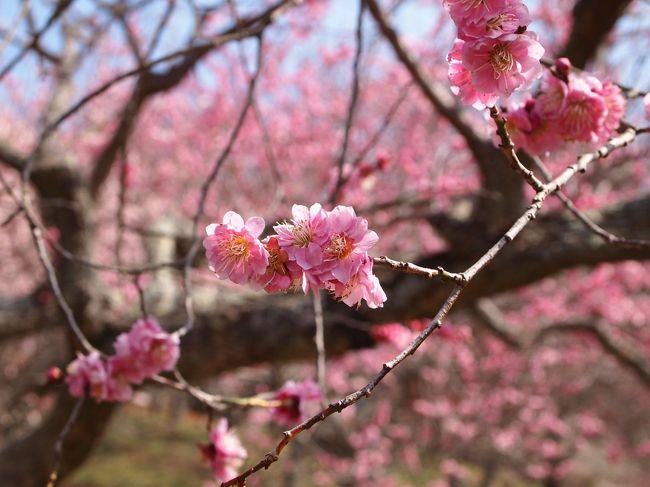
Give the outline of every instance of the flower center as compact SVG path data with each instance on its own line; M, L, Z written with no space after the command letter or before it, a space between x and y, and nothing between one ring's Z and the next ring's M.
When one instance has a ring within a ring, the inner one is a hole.
M312 233L308 225L303 222L299 222L294 224L291 231L293 235L294 239L294 244L298 247L305 248L309 246L313 239Z
M502 13L492 18L487 21L487 30L497 30L502 29L502 25L507 22L514 20L514 16L511 14Z
M250 250L249 244L244 236L238 235L232 235L224 245L227 255L236 259L242 260L246 260L249 254Z
M330 238L330 242L325 251L332 256L340 260L345 258L349 256L352 251L353 247L353 241L346 236L341 234L335 234Z
M284 264L286 262L287 258L286 252L282 251L278 249L266 247L269 253L268 262L268 267L277 273L284 276L288 274L288 270Z
M496 44L491 50L489 54L489 62L494 70L496 80L504 73L511 70L514 65L514 58L509 49L507 44Z

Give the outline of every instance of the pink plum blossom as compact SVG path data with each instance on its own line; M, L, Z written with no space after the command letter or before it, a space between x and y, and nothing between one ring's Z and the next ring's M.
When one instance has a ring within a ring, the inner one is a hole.
M564 143L561 134L556 130L555 118L547 118L538 112L539 99L529 99L525 104L518 108L507 113L505 117L507 121L507 127L509 132L516 147L525 149L532 154L541 154L558 149Z
M352 207L339 205L327 214L329 229L329 236L323 248L324 258L320 272L324 271L333 278L344 284L348 282L352 277L368 259L368 250L378 242L378 236L374 231L368 230L368 223L366 219L357 217Z
M593 84L581 78L570 76L568 88L558 119L558 128L567 140L577 141L594 142L600 138L601 129L607 113L607 108L602 96L592 91Z
M517 89L525 89L542 74L542 68L540 60L545 50L538 41L535 34L527 32L523 34L506 34L496 38L482 38L470 41L466 41L463 47L462 60L463 64L471 74L472 85L477 92L485 94L495 94L508 97Z
M178 336L170 334L161 329L160 325L152 318L137 321L128 333L123 333L118 336L115 343L116 357L113 365L131 383L140 384L143 380L164 370L172 370L175 366L180 353Z
M323 259L322 246L328 237L328 216L319 203L315 203L309 208L302 205L292 205L292 220L283 224L274 226L280 247L286 250L290 259L295 262L305 271L321 264Z
M530 22L529 12L526 6L519 0L508 0L504 6L498 10L491 10L478 20L473 22L463 22L458 25L458 37L462 39L466 39L486 37L498 37L504 34L512 34L517 32L521 28L527 26Z
M268 264L266 272L263 275L256 277L256 281L269 293L289 290L292 286L294 282L301 279L302 272L294 270L290 270L287 266L289 257L287 251L280 247L276 235L265 239L263 243L268 254Z
M448 11L451 17L460 30L464 24L474 23L478 23L487 17L493 16L497 13L503 11L504 7L509 3L508 0L444 0L443 4Z
M601 131L601 136L604 138L608 138L618 127L625 111L626 101L619 87L610 81L609 80L602 83L602 87L597 93L602 97L606 107L606 114Z
M319 387L313 380L306 380L301 383L297 383L293 381L288 381L274 394L273 399L282 402L282 405L272 409L273 418L279 423L284 424L293 424L301 422L305 419L304 404L307 401L315 401L319 400L321 396Z
M211 442L207 445L200 445L201 451L205 458L210 462L213 473L218 482L225 482L233 478L237 475L237 470L248 456L247 452L234 432L228 428L228 421L224 418L220 418L215 426L211 429L209 436Z
M207 236L203 241L210 267L219 279L228 279L238 284L246 283L265 273L268 265L268 253L258 238L264 229L264 220L260 217L251 217L245 223L240 215L230 210L224 215L222 224L211 224L206 227Z
M448 76L451 86L451 91L460 98L461 102L466 105L470 105L479 110L495 104L498 99L498 95L491 93L480 93L476 91L472 83L472 77L470 72L464 65L462 61L462 54L465 41L460 39L456 39L452 48L448 55L447 60L449 64L448 72Z
M345 283L337 280L333 280L328 283L329 289L332 293L334 297L340 300L349 306L359 306L362 299L366 300L368 307L372 309L382 307L387 298L377 277L372 272L373 262L371 258L367 258L355 274Z
M77 358L67 366L66 370L67 374L65 380L68 386L69 393L74 397L81 397L86 394L98 400L106 400L108 375L105 363L97 351L93 351L87 355L83 355L79 354Z

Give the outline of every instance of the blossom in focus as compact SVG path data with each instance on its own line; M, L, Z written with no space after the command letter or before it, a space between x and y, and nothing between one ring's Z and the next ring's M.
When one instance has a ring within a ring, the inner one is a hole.
M68 365L66 370L67 374L65 379L70 394L74 397L81 397L86 393L95 399L102 400L106 399L108 374L106 369L106 365L97 351L93 351L87 355L80 355L72 362Z
M369 308L373 309L382 307L387 298L377 277L372 272L373 262L371 258L367 258L357 272L345 283L340 281L335 280L328 282L328 288L335 298L343 302L349 306L356 306L360 305L361 299L365 300Z
M533 33L527 32L523 34L508 34L495 38L482 38L466 42L463 46L462 61L464 66L471 74L472 85L477 92L487 94L493 94L509 97L515 90L528 88L532 82L541 76L542 70L540 60L545 51Z
M306 401L315 401L319 400L321 396L319 387L313 380L306 380L301 383L297 383L293 381L288 381L274 394L273 399L283 403L282 405L272 409L273 418L279 423L284 424L295 424L305 420L304 405Z
M451 87L451 91L460 98L461 102L466 105L470 105L479 110L495 104L498 99L498 95L491 93L480 93L476 91L472 83L472 79L470 71L465 67L462 61L462 53L465 42L460 39L456 39L452 48L448 55L447 60L449 64L448 75Z
M141 384L143 380L164 370L172 370L175 366L180 354L179 339L177 335L169 334L162 329L156 320L150 318L137 321L128 333L123 333L118 336L115 343L116 358L113 365L130 383Z
M244 461L247 457L247 452L234 432L228 428L228 421L224 418L220 418L217 423L211 430L209 434L210 442L208 445L200 445L201 452L206 459L210 462L212 470L217 482L225 482L233 478L237 475L237 469L241 467Z
M338 205L328 214L329 234L327 242L323 248L324 254L322 270L329 274L335 279L346 284L368 258L367 251L377 243L378 237L376 233L368 229L368 223L365 218L357 217L353 207Z
M258 238L264 229L264 220L260 217L251 217L245 223L240 215L230 210L224 216L221 224L211 224L206 227L207 237L202 241L204 246L211 270L221 279L228 279L238 284L244 284L265 273L268 265L268 253Z
M290 259L294 261L304 270L308 270L322 263L322 246L328 237L328 228L327 215L320 204L316 203L309 208L302 205L292 205L292 221L274 226L279 244L287 253Z
M529 12L526 6L519 0L509 0L498 10L489 10L478 20L471 22L467 21L457 24L458 28L458 37L462 39L467 39L485 37L498 37L504 34L514 34L521 28L527 26L530 22Z
M295 281L301 279L301 272L292 272L287 265L289 259L287 251L280 247L276 236L264 238L263 243L268 254L268 265L265 273L255 278L256 282L269 293L289 290Z
M506 0L444 0L443 5L448 10L451 17L458 26L477 23L484 19L492 16L497 12L501 11L509 3L513 3Z

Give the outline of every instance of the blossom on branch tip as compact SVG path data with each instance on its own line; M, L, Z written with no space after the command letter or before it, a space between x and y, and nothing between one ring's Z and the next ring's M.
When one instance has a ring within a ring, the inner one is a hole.
M209 434L210 443L206 445L198 445L204 458L210 462L213 473L218 482L226 482L237 475L237 469L241 467L248 455L246 450L242 445L238 437L228 427L228 421L224 418L220 418L217 423L211 430Z
M462 39L468 39L484 37L498 37L504 34L513 34L522 31L530 22L529 12L526 6L519 0L508 0L500 9L487 11L478 21L467 21L458 24L458 37Z
M106 365L97 351L93 351L87 355L83 355L79 354L77 358L68 365L66 371L67 375L65 381L68 386L69 393L74 397L81 397L87 394L95 399L102 400L106 398L108 374L106 369Z
M277 401L281 401L282 405L272 409L273 418L279 423L284 424L295 424L305 420L304 403L307 401L318 401L321 397L320 390L317 384L311 380L306 380L301 383L297 383L293 381L288 381L273 395L273 399Z
M145 379L165 370L173 370L180 355L179 340L178 336L165 332L154 319L149 318L137 321L128 333L123 333L118 336L115 343L116 357L113 358L114 365L130 383L141 384Z
M219 279L228 279L238 284L244 284L265 273L268 265L268 253L258 238L264 229L264 220L260 217L251 217L245 223L240 215L230 210L224 216L221 224L211 224L206 227L207 236L203 241L210 267Z
M542 68L540 60L545 51L534 33L527 32L523 34L508 34L495 38L483 38L465 42L463 46L462 61L466 69L470 72L472 85L477 92L487 94L493 94L509 97L515 90L528 88L542 73Z
M294 261L304 270L308 270L322 263L322 247L328 236L328 217L320 204L316 203L309 208L302 205L292 205L292 221L274 226L279 244L287 253L290 259Z

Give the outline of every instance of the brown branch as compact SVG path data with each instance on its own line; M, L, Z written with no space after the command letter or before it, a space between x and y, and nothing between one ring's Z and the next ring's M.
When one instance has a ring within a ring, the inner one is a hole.
M442 326L443 321L459 298L463 290L481 270L491 263L498 254L534 219L548 197L560 189L577 173L585 170L590 163L609 154L613 150L625 146L635 138L636 133L632 128L611 141L596 152L581 156L576 164L570 166L551 182L545 185L536 194L531 205L527 209L498 241L463 273L463 282L455 285L429 325L405 348L391 360L383 364L381 370L363 387L334 403L292 429L284 432L282 440L257 463L235 478L221 484L221 487L245 485L245 480L257 471L268 468L279 459L279 455L290 442L299 435L333 414L338 413L362 399L368 397L382 379L409 356L414 354L422 343L436 330Z
M633 0L577 0L572 12L573 18L573 26L567 43L560 55L569 58L574 66L584 68L590 60L594 58L599 48L627 7L631 4Z
M520 160L515 151L515 147L507 130L506 121L495 106L489 108L490 115L496 125L496 131L501 141L500 148L504 154L512 169L524 179L534 190L538 192L543 190L544 185Z
M6 74L10 72L33 46L37 46L41 38L47 31L66 10L72 4L74 0L59 0L50 16L43 27L37 32L32 35L32 38L29 43L26 43L23 47L1 71L0 69L0 80L2 80Z

